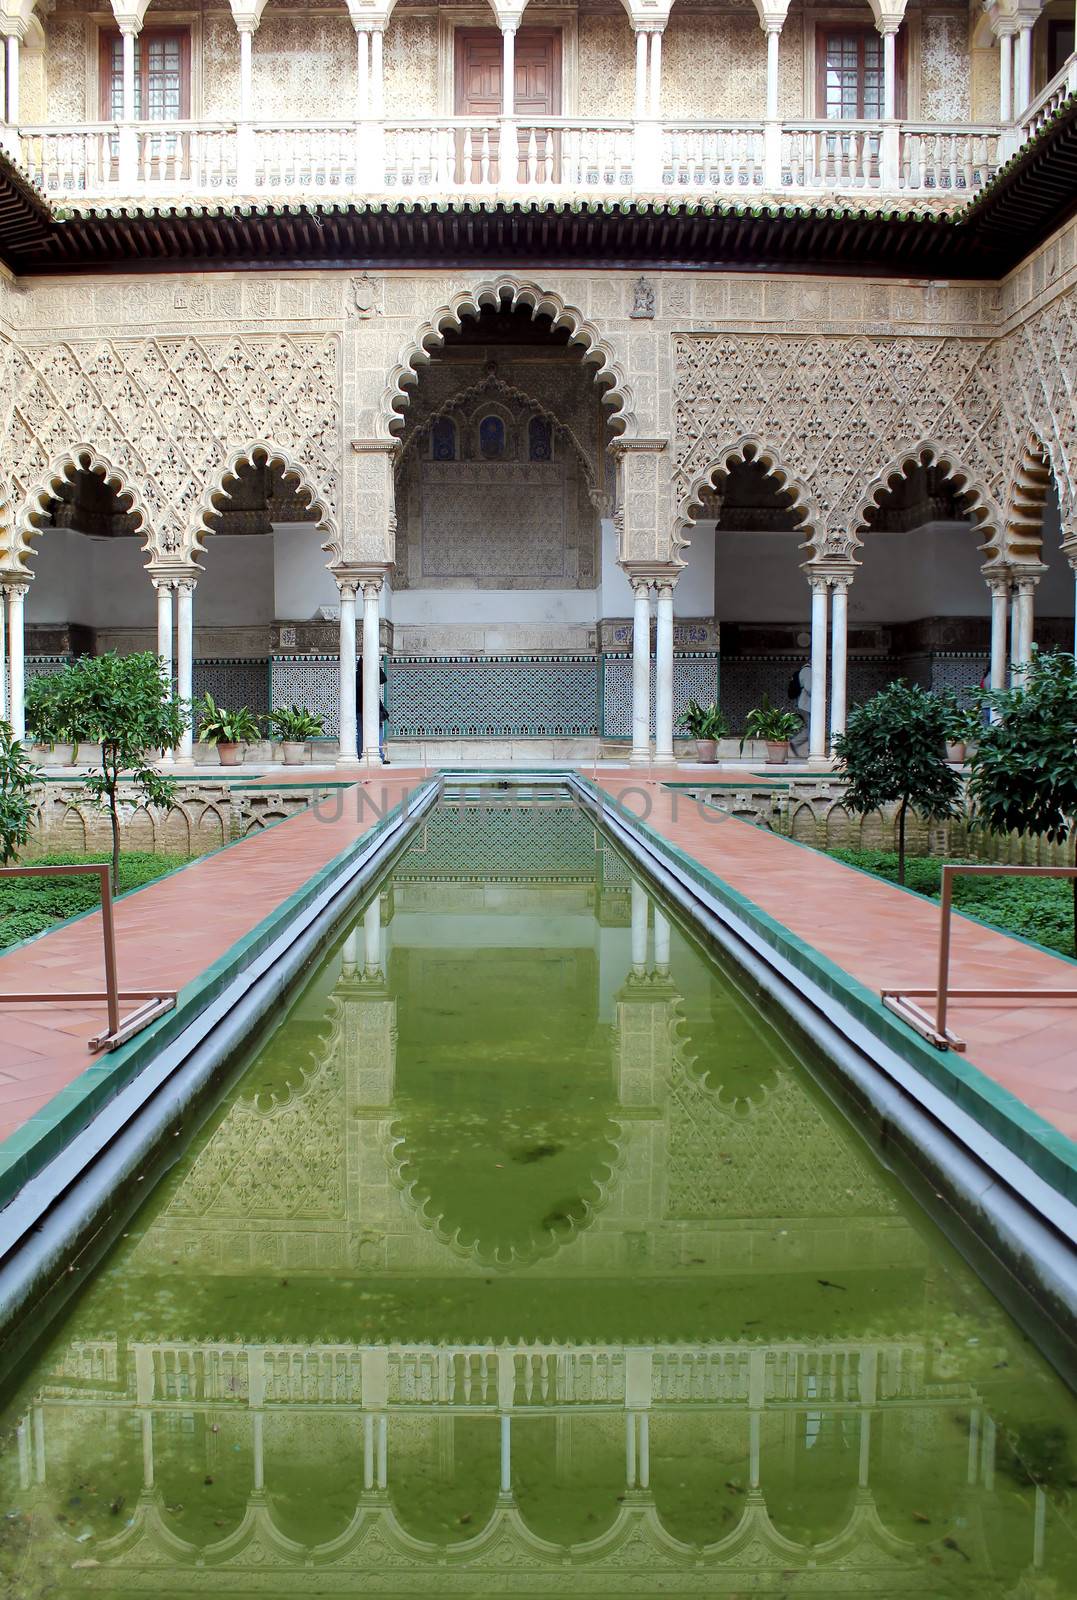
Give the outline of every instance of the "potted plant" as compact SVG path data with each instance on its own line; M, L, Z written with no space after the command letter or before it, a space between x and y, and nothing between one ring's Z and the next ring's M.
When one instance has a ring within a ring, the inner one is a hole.
M948 764L964 765L970 745L975 745L981 729L981 715L979 705L963 706L952 691L946 691L941 695L945 708L945 753Z
M31 680L26 690L25 709L26 725L43 757L51 756L54 765L77 765L80 741L70 728L71 719L67 702L68 687L66 677L61 673L37 676Z
M694 700L689 700L678 725L697 743L697 759L701 762L715 762L717 758L718 741L729 733L725 717L716 704L705 706Z
M207 691L196 708L199 720L198 737L201 741L216 745L221 766L237 766L243 761L243 745L258 741L260 734L257 718L247 706L231 711L217 705L212 695Z
M320 714L312 713L305 707L293 706L273 709L269 718L272 729L281 742L284 763L290 765L299 764L304 760L307 742L324 736L324 719Z
M750 710L745 719L745 731L740 743L741 752L748 738L761 740L766 743L768 764L784 764L788 759L789 741L801 727L801 717L797 711L783 709L772 704L768 695L764 693L761 705Z

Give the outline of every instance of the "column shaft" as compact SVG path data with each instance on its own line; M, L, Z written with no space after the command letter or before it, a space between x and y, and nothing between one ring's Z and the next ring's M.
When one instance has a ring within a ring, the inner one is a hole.
M246 28L239 31L240 53L240 82L239 119L244 122L250 121L253 113L252 100L252 32Z
M773 121L778 119L779 76L779 49L780 29L768 28L766 36L767 40L766 119Z
M363 119L368 115L369 103L369 35L366 29L356 29L357 45L357 93L356 114L359 119Z
M28 586L23 583L7 586L8 616L9 710L9 719L14 738L21 741L25 738L25 654L24 631L24 601Z
M177 582L177 638L176 642L177 670L177 696L184 704L185 713L189 719L181 735L178 753L178 760L187 764L193 763L194 715L191 703L193 699L193 666L194 652L193 629L193 596L195 585L193 580L185 579Z
M365 765L380 766L382 762L380 751L380 609L379 600L381 585L379 581L363 583L363 641L362 646L363 668L363 689L362 722L363 742L362 759Z
M509 1495L512 1491L511 1464L511 1418L507 1415L502 1415L500 1419L500 1491L502 1495Z
M894 32L888 31L882 34L883 50L883 118L889 122L896 117L896 36Z
M640 28L636 33L636 50L634 116L637 121L642 119L646 116L647 101L648 33Z
M825 760L827 738L826 734L827 640L828 587L825 579L812 579L811 642L811 672L809 742L809 759Z
M1016 43L1017 57L1014 115L1015 120L1023 115L1031 100L1032 28L1032 19L1022 17L1019 23Z
M157 652L167 682L169 695L174 694L173 675L173 593L171 581L155 580L157 599ZM174 759L173 751L166 751L161 755L164 762L171 763Z
M673 734L673 582L660 581L657 586L655 720L655 761L672 763L674 759Z
M670 964L671 940L671 926L669 921L656 904L654 912L654 958L656 971L664 975L668 975Z
M20 118L19 96L20 42L17 34L9 34L7 38L6 55L6 102L7 122L17 128Z
M661 31L653 31L650 36L650 75L649 116L656 121L661 118L661 79L662 35Z
M1000 690L1005 688L1007 679L1007 631L1009 600L1009 579L995 579L990 583L991 599L990 688Z
M371 59L370 64L370 113L376 118L382 117L384 112L384 68L383 33L381 29L371 31L370 42Z
M0 721L8 721L8 688L6 630L6 602L3 589L0 587Z
M122 117L125 122L133 122L136 117L135 90L135 59L137 33L129 26L125 26L121 33L122 49Z
M512 117L515 111L515 28L502 28L502 47L503 51L502 68L503 83L502 88L502 115L507 118ZM510 153L506 150L504 159L508 160Z
M846 580L840 579L833 585L831 626L832 630L832 677L830 719L831 741L845 731L847 703L847 643L848 587Z
M998 40L1000 56L1000 104L999 111L1000 123L1004 125L1012 121L1014 116L1013 73L1013 37L1011 33L1001 33Z
M647 959L649 902L646 889L633 877L630 894L631 918L631 953L633 972L635 976L641 977L645 974Z
M354 583L342 582L338 584L340 595L339 648L339 663L338 764L357 764L356 709L356 587Z
M642 766L651 758L651 587L645 578L635 578L632 585L633 600L632 617L632 750L631 761L633 766Z

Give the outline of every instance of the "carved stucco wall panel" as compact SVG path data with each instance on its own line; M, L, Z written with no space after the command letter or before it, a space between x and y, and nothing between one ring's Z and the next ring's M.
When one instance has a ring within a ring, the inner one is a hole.
M578 37L579 67L578 114L582 117L611 117L620 119L630 113L634 94L634 37L623 11L615 15L580 15Z
M268 5L255 38L252 67L255 102L262 114L303 120L319 113L332 118L351 115L356 102L356 36L344 7L338 14L289 15L276 12Z
M970 118L969 49L969 27L967 15L925 10L921 17L920 51L921 57L919 116L925 121L967 122Z
M339 341L331 336L263 335L227 338L94 339L24 344L15 354L11 385L12 411L5 451L21 548L60 464L74 446L88 445L99 452L143 505L150 555L174 560L189 559L222 472L248 442L266 446L301 476L325 511L323 524L329 541L337 541L340 456Z
M44 117L48 122L61 123L96 119L99 112L89 104L89 85L87 81L88 20L77 13L51 16L46 25L46 46L44 56ZM32 108L23 103L21 108L24 120L33 121Z
M384 39L385 110L388 117L436 115L438 107L438 19L433 11L416 15L397 9L391 20Z
M202 114L209 119L229 119L235 117L239 103L239 40L235 23L229 11L205 15L202 28ZM258 97L262 95L263 87L259 70L262 64L260 59L257 68L252 65L252 76ZM261 53L257 34L252 53Z
M705 16L674 6L663 42L662 107L665 117L691 119L707 114L702 106L719 107L723 119L757 118L765 101L766 71L766 42L756 14Z

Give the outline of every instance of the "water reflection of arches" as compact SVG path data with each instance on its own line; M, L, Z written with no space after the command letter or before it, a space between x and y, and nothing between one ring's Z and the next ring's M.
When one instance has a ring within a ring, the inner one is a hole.
M946 1483L962 1513L962 1546L980 1582L995 1569L979 1531L996 1512L995 1426L974 1385L939 1362L930 1334L903 1341L830 1341L649 1346L240 1346L217 1341L126 1344L87 1341L62 1349L16 1430L20 1482L39 1508L68 1503L70 1484L114 1415L140 1454L142 1482L120 1531L113 1516L92 1520L84 1547L98 1577L130 1593L185 1584L185 1572L214 1573L214 1593L245 1590L257 1570L265 1592L293 1595L372 1570L391 1571L411 1592L494 1593L520 1568L563 1581L567 1563L651 1583L674 1595L700 1592L684 1575L703 1571L734 1587L752 1574L795 1572L805 1593L927 1591L945 1519L928 1542L904 1512L884 1518L873 1484L900 1476L911 1435L950 1430ZM853 1441L838 1490L842 1509L824 1535L790 1536L776 1478L787 1455L782 1432L841 1426ZM717 1511L704 1520L693 1514L701 1485L685 1480L685 1461L702 1443L718 1447ZM211 1514L175 1502L176 1485L205 1470L207 1443L224 1436L206 1479ZM329 1483L331 1461L336 1492L299 1539L291 1510L313 1483ZM1046 1502L1041 1489L1024 1513L1027 1553L1044 1563ZM558 1520L557 1497L580 1485L576 1516Z

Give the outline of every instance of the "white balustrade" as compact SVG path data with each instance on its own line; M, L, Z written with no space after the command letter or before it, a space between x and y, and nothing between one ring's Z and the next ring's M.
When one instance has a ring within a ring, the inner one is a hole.
M323 190L356 189L359 185L359 132L352 122L314 123L282 123L259 121L253 125L254 155L254 187L260 190L281 191L302 189Z
M998 128L902 124L900 137L899 181L903 190L968 193L984 186L996 173L1000 164Z
M32 126L20 130L22 159L31 178L56 199L130 193L300 192L412 194L492 193L631 194L642 185L635 163L645 158L630 120L453 118L290 122L262 119L237 129L235 123L134 123L132 167L121 175L121 128L111 121L64 128ZM780 183L796 191L881 191L885 184L909 193L968 195L983 187L1012 152L1019 134L1026 137L1038 131L1077 82L1076 55L1034 104L1020 128L915 123L809 122L785 123L780 131ZM650 191L752 193L766 187L764 123L683 121L665 123L655 132L654 162L644 175ZM884 168L884 149L891 138L894 166Z
M683 122L664 126L662 138L662 182L667 187L700 191L712 189L742 189L762 186L764 179L764 132L762 124Z
M1020 142L1036 137L1056 114L1067 99L1077 92L1077 52L1071 54L1061 68L1024 112L1018 123Z
M879 188L881 177L881 153L883 129L880 124L845 121L828 121L787 125L782 131L782 181L796 189L846 190Z

